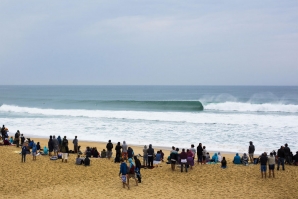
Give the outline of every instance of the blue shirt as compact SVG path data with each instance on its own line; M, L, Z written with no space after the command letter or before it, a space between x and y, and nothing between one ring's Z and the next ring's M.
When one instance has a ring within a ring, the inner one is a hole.
M127 173L127 164L124 162L123 161L120 165L120 172L122 175L126 175Z

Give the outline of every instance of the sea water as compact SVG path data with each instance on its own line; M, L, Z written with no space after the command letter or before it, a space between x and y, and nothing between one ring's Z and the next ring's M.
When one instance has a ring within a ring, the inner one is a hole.
M298 150L298 87L292 86L164 86L0 86L0 121L8 127L12 136L18 130L26 136L47 137L51 135L62 136L66 135L71 141L76 134L80 140L104 141L121 142L125 140L128 144L144 145L153 144L153 146L166 147L175 146L189 148L191 144L203 143L209 151L247 152L249 141L253 141L258 153L276 150L287 142L293 151Z

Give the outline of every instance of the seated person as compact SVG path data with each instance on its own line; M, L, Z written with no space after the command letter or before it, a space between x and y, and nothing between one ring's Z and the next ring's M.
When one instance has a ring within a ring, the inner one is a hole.
M45 145L44 147L43 151L43 155L48 155L48 149Z
M37 152L39 152L41 148L40 146L40 142L37 142L36 149L37 147Z
M9 138L5 138L4 143L4 145L10 145L10 143L8 139Z
M217 157L218 155L218 162L221 162L222 161L222 157L219 151Z
M100 157L102 158L106 158L106 152L104 148L102 152L101 150L101 154Z
M209 162L210 161L210 157L209 152L207 152L206 157L206 162Z
M93 157L95 158L99 158L99 152L98 152L96 147L94 147L93 152Z
M235 155L233 162L235 164L241 164L241 159L238 153L236 153L236 157Z
M213 155L211 160L210 161L210 162L214 162L217 163L218 162L218 158L217 153L213 153L215 154Z
M164 152L163 154L162 150L160 150L161 156L161 160L163 163L164 159Z
M90 160L88 156L86 156L86 158L84 160L84 165L86 166L90 166Z
M293 156L294 165L298 166L298 152L297 150L296 155Z
M13 137L10 137L10 141L9 139L10 144L13 144L14 140L13 141Z
M227 163L225 158L224 156L221 162L221 168L225 169L227 167Z
M155 161L154 159L153 164L160 164L161 162L161 155L160 151L157 151L157 154L155 156Z
M248 157L246 153L244 153L241 159L241 160L244 165L248 165Z
M80 156L79 154L76 159L76 163L77 165L81 165L84 164L84 161Z
M87 147L85 152L86 158L88 156L90 159L91 155L91 151L90 147Z

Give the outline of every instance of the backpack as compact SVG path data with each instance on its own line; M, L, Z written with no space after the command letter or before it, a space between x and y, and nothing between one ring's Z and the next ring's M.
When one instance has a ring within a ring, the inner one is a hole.
M133 164L129 170L129 174L135 174L135 166Z

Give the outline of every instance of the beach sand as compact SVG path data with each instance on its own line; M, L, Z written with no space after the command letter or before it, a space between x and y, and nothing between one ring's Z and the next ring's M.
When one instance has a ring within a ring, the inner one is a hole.
M75 165L76 154L71 154L67 163L62 163L61 160L53 161L49 159L49 156L37 156L37 161L32 161L32 155L27 155L26 163L21 163L21 155L17 153L21 149L14 146L0 146L1 167L0 198L131 198L243 198L298 198L298 167L286 165L285 171L279 171L275 170L275 178L261 179L260 165L253 165L245 166L232 164L233 154L222 154L227 158L228 164L228 169L221 169L220 164L206 165L200 165L196 163L193 169L186 172L181 173L179 167L174 171L171 170L170 166L163 162L159 167L152 169L141 169L142 181L137 187L134 181L130 180L130 190L122 188L122 184L119 175L119 163L114 163L112 159L96 159L92 158L90 167ZM105 147L106 143L92 142L80 142L81 150L84 151L86 146L97 147L99 152ZM36 138L35 142L40 141L42 149L47 143L48 139ZM136 154L142 154L142 147L132 146ZM163 150L166 158L169 154L169 150ZM73 149L72 138L69 142L70 149ZM155 151L160 149L155 148Z

